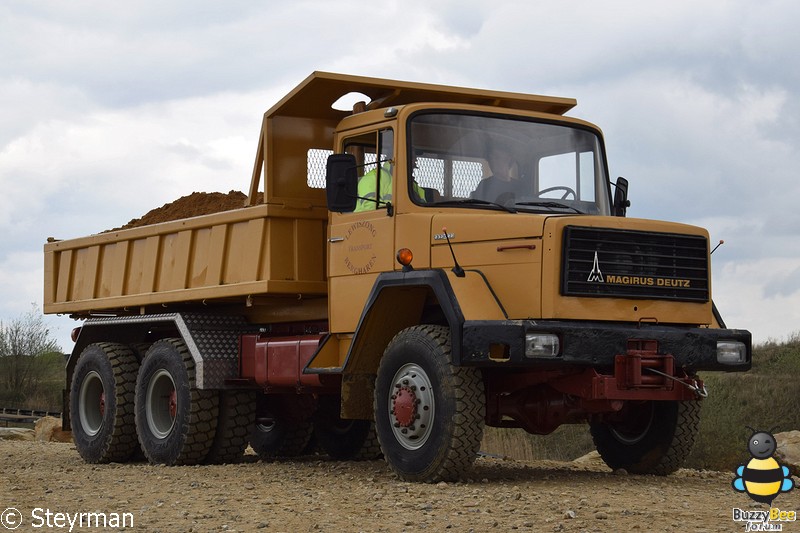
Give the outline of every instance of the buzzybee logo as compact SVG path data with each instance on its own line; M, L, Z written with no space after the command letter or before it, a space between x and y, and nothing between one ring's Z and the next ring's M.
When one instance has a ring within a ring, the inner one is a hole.
M769 510L745 510L737 508L732 509L732 519L736 522L745 523L745 532L758 531L783 531L784 523L797 521L797 514L795 510L782 510L772 506L772 502L779 494L791 491L794 487L794 482L787 467L779 464L773 456L777 449L777 442L771 431L759 431L749 428L753 432L748 441L748 450L752 459L736 468L736 476L732 482L734 491L746 493L753 501L769 505Z
M749 428L753 433L748 442L748 450L752 457L749 462L738 467L736 471L737 476L732 483L734 490L747 493L750 498L759 503L770 505L777 495L782 492L790 492L794 487L794 482L786 466L782 466L772 457L777 449L777 442L771 431L759 431Z

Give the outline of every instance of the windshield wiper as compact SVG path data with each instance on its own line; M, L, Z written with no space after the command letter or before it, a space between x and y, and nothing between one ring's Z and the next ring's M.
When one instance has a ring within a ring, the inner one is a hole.
M574 210L577 214L586 214L572 206L564 204L557 202L547 201L549 202L516 202L515 205L518 206L525 206L544 207L551 208L570 209Z
M461 199L444 200L433 202L433 205L486 205L498 207L510 213L517 213L517 211L511 207L499 203L478 199L465 198Z

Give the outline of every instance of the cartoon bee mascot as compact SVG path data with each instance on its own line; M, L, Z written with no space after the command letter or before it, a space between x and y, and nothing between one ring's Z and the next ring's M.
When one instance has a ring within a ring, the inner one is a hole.
M736 471L737 476L732 483L733 488L739 492L746 492L752 500L770 505L776 496L781 492L788 492L794 488L794 482L789 473L789 469L785 466L781 466L772 456L777 448L776 438L772 435L772 429L768 432L760 431L748 427L753 433L749 439L748 448L752 458L746 465L740 465Z

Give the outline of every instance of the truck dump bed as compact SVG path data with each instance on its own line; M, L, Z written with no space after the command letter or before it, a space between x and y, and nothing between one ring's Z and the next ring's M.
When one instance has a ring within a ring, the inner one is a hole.
M44 312L49 313L87 314L91 312L116 310L160 304L197 302L211 304L265 294L275 295L288 294L318 295L327 293L324 261L327 213L323 207L293 208L262 204L252 207L70 240L48 242L45 247Z

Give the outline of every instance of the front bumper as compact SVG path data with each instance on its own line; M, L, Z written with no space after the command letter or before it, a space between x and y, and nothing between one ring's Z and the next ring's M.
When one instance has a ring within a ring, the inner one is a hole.
M458 364L466 366L509 367L523 367L576 365L609 368L615 365L615 356L628 353L632 343L639 341L650 341L656 343L658 355L671 355L677 368L681 368L690 373L706 370L719 371L748 371L751 366L752 344L750 332L745 330L704 328L647 324L635 324L575 321L509 320L505 321L465 321L462 328L462 340ZM554 357L527 357L525 352L526 344L526 333L547 333L559 336L559 353ZM743 362L725 364L718 361L717 354L718 341L740 342L744 345L746 352Z

